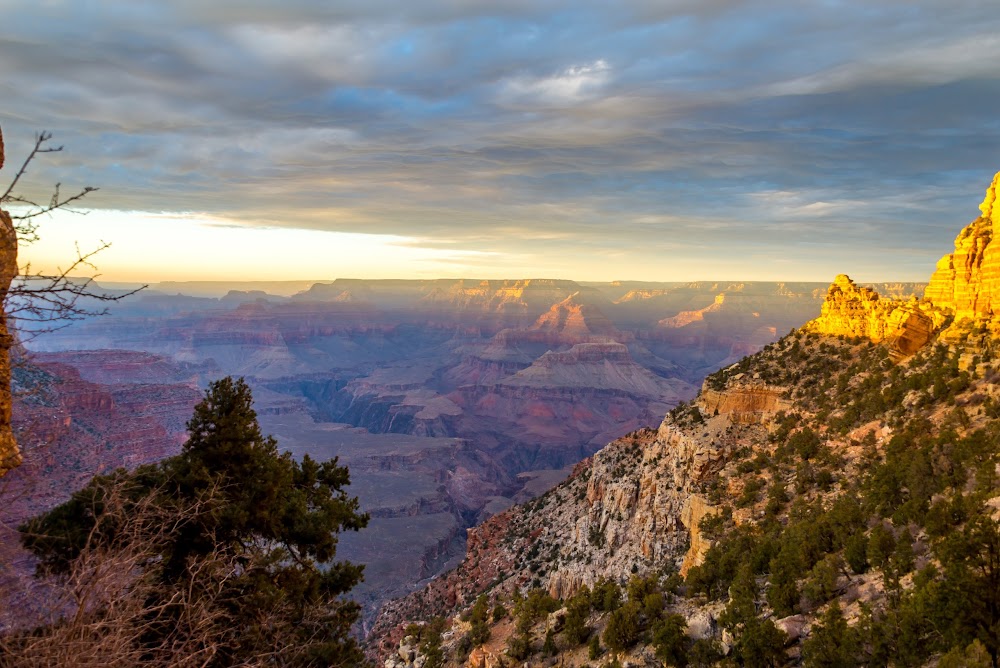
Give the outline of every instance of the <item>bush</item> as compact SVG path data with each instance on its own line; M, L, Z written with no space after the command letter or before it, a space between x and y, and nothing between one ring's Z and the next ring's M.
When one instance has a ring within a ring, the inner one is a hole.
M591 660L597 660L603 653L603 651L600 642L600 637L595 633L591 638L588 647L588 658Z
M652 643L656 656L667 665L682 668L687 665L687 648L688 640L686 634L687 623L683 616L676 614L672 614L654 623L652 627Z
M603 635L604 643L613 651L620 652L634 645L639 640L641 631L639 624L639 616L640 608L638 603L630 601L612 613L609 619Z

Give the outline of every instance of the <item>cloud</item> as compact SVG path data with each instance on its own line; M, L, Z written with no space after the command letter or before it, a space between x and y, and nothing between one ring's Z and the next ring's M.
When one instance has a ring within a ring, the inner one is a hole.
M502 106L523 107L561 108L574 106L584 101L595 99L610 80L610 67L604 59L598 59L592 63L572 66L553 76L541 77L528 77L516 76L501 83L498 99Z
M745 257L795 258L818 243L847 272L859 246L892 244L900 252L884 265L884 278L922 278L975 209L1000 153L999 15L981 2L928 0L802 4L791 0L629 1L388 2L122 0L100 3L8 0L0 37L0 118L11 157L23 154L35 130L53 130L67 149L34 167L31 184L100 185L91 205L110 210L199 213L243 225L401 236L462 253L458 259L488 267L500 257L547 263L559 252L559 268L581 279L603 260L602 249L636 257L620 270L645 272L640 278L687 278L684 263L656 261L650 253L687 254L707 273L754 269ZM797 277L825 279L826 265L806 257L785 267Z

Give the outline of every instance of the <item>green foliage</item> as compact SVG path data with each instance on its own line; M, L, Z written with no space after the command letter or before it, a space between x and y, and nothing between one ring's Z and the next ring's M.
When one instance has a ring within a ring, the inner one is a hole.
M598 634L592 635L588 645L588 658L591 660L597 660L603 653L603 652Z
M952 533L935 547L935 555L940 559L944 577L941 582L929 583L926 587L936 594L935 608L943 614L939 624L944 626L944 634L951 646L965 646L977 639L983 643L995 662L1000 650L1000 531L1000 527L983 508L979 514L969 520L961 530Z
M817 433L809 427L804 427L790 438L787 445L800 459L807 461L813 458L819 453L821 442Z
M832 554L825 557L815 565L808 575L802 591L803 595L810 605L817 606L833 598L837 592L837 584L838 578L843 568L843 563L839 554Z
M511 636L508 641L507 654L514 659L518 661L525 661L531 654L531 639L528 631L522 631Z
M838 604L835 600L814 626L809 637L803 644L803 664L808 668L852 668L859 665L860 642L856 631L849 627Z
M868 540L866 535L863 531L858 531L847 540L844 549L844 558L854 573L861 574L867 571L869 563L867 558Z
M978 640L974 640L968 647L964 648L956 647L944 655L938 663L938 668L993 668L994 664L990 655L983 644Z
M24 545L39 557L41 573L68 573L85 547L111 550L122 547L122 541L134 540L158 557L148 564L158 572L159 584L155 596L169 613L176 593L192 594L188 589L195 571L220 559L234 560L245 565L223 581L221 594L205 604L218 606L227 623L204 631L219 648L209 665L231 665L273 651L275 646L300 647L287 662L302 665L322 665L360 660L360 654L348 631L358 616L358 605L339 598L361 580L362 567L334 560L339 530L358 530L367 524L367 516L359 512L358 500L347 497L348 471L334 460L319 464L307 456L297 463L288 453L279 454L275 440L260 433L249 387L241 380L226 378L211 384L188 424L189 438L179 455L129 473L122 470L96 478L64 504L20 527ZM160 506L157 526L146 526L125 536L121 519L104 513L111 494L121 492L134 504L151 497ZM145 642L155 645L170 629L165 624L146 633ZM162 517L177 517L170 531L163 531Z
M671 614L657 621L652 625L651 642L658 659L667 665L682 668L687 665L688 659L687 653L688 639L686 633L687 624L685 618L678 614Z
M621 604L621 591L618 583L604 577L594 585L591 595L591 602L594 609L600 612L612 612L618 609Z
M703 594L711 598L718 598L725 594L733 580L739 567L749 561L756 572L762 571L768 557L768 546L762 545L760 528L752 525L744 524L731 530L722 541L713 544L706 555L703 563L689 570L686 580L690 594Z
M483 644L489 640L491 632L488 622L488 602L485 594L481 594L477 599L470 612L469 619L471 626L468 636L473 646L478 646Z
M743 566L739 571L730 589L730 600L719 618L720 624L731 632L735 639L734 654L739 664L745 666L779 666L785 661L784 648L786 637L774 624L770 619L763 620L758 617L758 588L750 566Z
M748 620L739 633L734 649L735 656L740 665L751 667L774 667L781 666L787 661L784 649L787 637L770 619L763 620L755 617Z
M559 603L554 599L543 589L537 587L530 590L525 598L515 601L515 614L517 618L516 627L519 632L527 633L537 620L549 613L553 612L559 608Z
M571 598L566 605L567 611L563 631L565 638L571 645L575 646L584 642L590 634L591 630L587 623L587 619L591 609L590 592L585 586Z
M699 639L692 643L687 655L688 661L688 665L694 668L708 668L717 664L723 657L722 649L716 640L709 638Z
M541 652L543 657L551 657L557 654L558 652L554 637L554 630L550 628L546 633Z
M420 642L418 647L420 652L425 658L424 668L442 668L444 665L444 654L441 646L442 640L442 634L445 628L446 623L444 619L440 617L435 617L422 627L419 637Z
M753 476L745 481L741 495L736 502L736 506L742 508L750 506L757 502L760 491L765 487L765 481L761 478L757 476Z
M890 530L885 527L882 523L878 523L872 529L869 537L867 554L868 560L874 567L884 569L896 547L896 543L895 538Z
M659 592L658 578L654 575L643 577L637 575L633 575L627 584L626 589L628 600L641 604L647 595L653 594Z
M492 619L494 623L500 622L507 617L508 613L507 609L500 603L498 602L493 609L492 614Z
M641 635L641 629L639 623L640 605L636 602L630 601L611 613L603 634L604 643L613 651L620 652L633 646L639 639Z
M705 538L713 541L719 539L725 532L732 521L732 508L726 504L717 512L708 513L703 517L699 523L699 529Z

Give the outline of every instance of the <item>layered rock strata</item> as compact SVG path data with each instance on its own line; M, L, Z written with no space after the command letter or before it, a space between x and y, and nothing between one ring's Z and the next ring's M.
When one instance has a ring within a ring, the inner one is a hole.
M806 324L803 330L824 335L868 338L871 342L888 344L894 356L898 358L909 356L921 348L947 320L947 314L928 301L884 299L874 290L856 285L847 275L842 274L837 276L829 288L827 296L822 306L820 317Z
M620 575L675 563L685 572L702 561L712 542L700 529L701 520L718 512L706 491L739 450L767 437L769 426L766 418L783 405L779 397L784 388L770 387L766 393L750 392L738 382L712 393L714 403L727 409L693 423L689 410L667 416L657 430L640 429L614 441L592 457L579 463L565 483L532 503L516 507L495 516L469 532L467 558L457 569L431 581L426 588L387 605L370 635L381 640L382 654L396 647L406 622L427 614L441 614L472 602L482 592L496 585L498 592L541 585L554 597L565 598L605 577L617 579ZM694 404L701 416L709 412L703 395ZM757 421L743 421L741 416L749 411L763 418Z
M985 197L980 207L981 215L962 230L956 238L954 252L941 257L924 295L936 305L953 311L956 320L985 318L993 321L1000 308L1000 247L991 243L995 235L997 226L1000 222L1000 208L996 207L997 190L1000 186L1000 172L998 172L987 190Z
M709 415L729 414L731 421L737 424L753 424L762 422L768 416L780 410L784 410L790 407L791 403L783 398L781 389L768 386L757 381L741 382L742 378L736 378L737 383L723 391L714 390L704 385L699 396L699 402Z

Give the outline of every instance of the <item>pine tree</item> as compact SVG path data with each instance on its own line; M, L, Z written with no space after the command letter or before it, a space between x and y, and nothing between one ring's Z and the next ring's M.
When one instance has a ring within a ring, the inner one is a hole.
M142 638L150 647L159 647L175 632L170 620L185 613L173 603L179 590L190 600L214 610L215 624L198 631L206 636L198 640L216 647L210 666L250 663L258 657L281 654L284 665L338 665L357 662L362 657L349 632L359 613L358 605L340 598L362 579L362 567L335 560L338 531L363 529L368 516L359 512L358 499L347 497L348 471L335 460L319 463L306 456L298 463L287 453L279 454L275 439L262 436L253 408L250 389L242 379L226 378L211 384L188 424L189 438L180 455L130 473L122 470L97 478L62 505L21 527L23 543L41 559L41 570L48 573L69 573L84 549L103 549L113 553L125 539L140 543L151 553L146 570L155 573L157 584L149 603L159 616ZM137 507L143 499L153 499L158 508L155 520L143 525L103 513L111 494L126 495ZM203 594L191 593L195 578L220 565L229 565L220 585ZM171 531L161 530L166 517Z
M859 664L858 656L859 644L856 632L848 626L838 603L834 601L823 615L819 623L815 625L809 638L805 641L803 649L804 665L810 668L849 668Z

